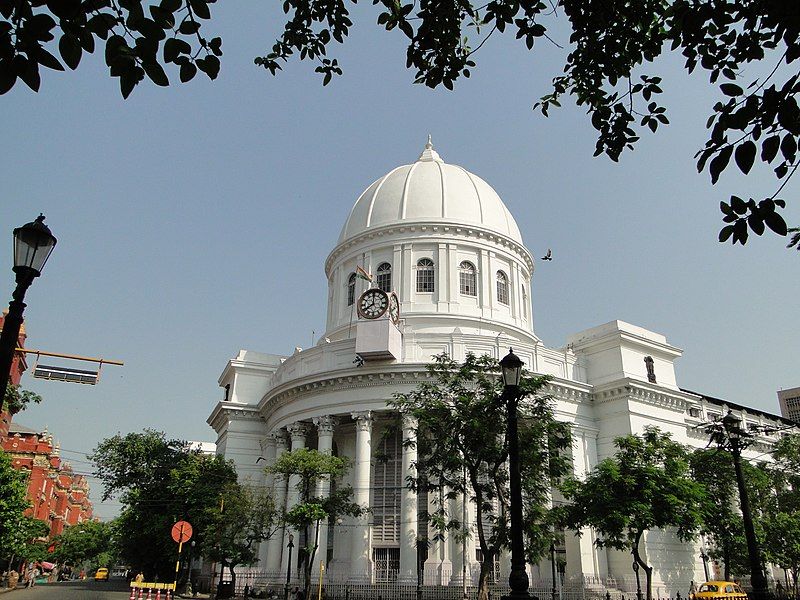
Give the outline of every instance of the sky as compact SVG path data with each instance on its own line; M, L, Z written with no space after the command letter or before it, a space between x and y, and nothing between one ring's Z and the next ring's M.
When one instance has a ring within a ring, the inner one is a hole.
M43 381L26 374L21 384L45 399L14 418L21 425L50 431L77 472L92 474L86 454L108 436L153 428L179 439L215 441L215 434L205 421L222 394L216 379L239 348L281 354L309 345L324 332L327 294L323 265L356 198L370 183L397 166L415 161L430 133L443 160L466 168L491 183L516 218L527 246L537 258L552 248L553 262L537 261L532 290L536 333L548 347L562 347L568 335L618 318L660 333L685 352L676 365L679 386L777 414L776 389L798 386L800 255L777 236L754 237L745 247L718 244L719 202L731 195L765 197L778 188L772 173L756 167L748 178L730 172L712 187L707 173L698 174L693 156L706 140L705 122L719 93L702 73L686 76L679 60L668 57L642 73L661 75L671 125L643 138L619 163L593 156L595 137L585 112L566 102L547 119L531 108L562 68L565 50L542 40L531 53L511 36L494 36L481 49L471 78L459 82L453 92L413 85L401 33L376 26L377 7L356 5L351 35L344 46L332 48L345 73L324 88L311 63L290 62L276 78L253 64L253 57L266 53L282 27L279 4L239 2L216 4L210 33L223 36L222 71L215 83L200 75L190 84L173 83L168 89L145 83L123 100L100 55L85 57L77 71L64 74L45 70L38 95L20 84L0 99L3 108L0 213L0 275L0 302L7 303L13 290L11 230L43 214L59 242L42 275L28 291L25 316L29 348L125 361L124 367L104 366L98 386ZM800 223L797 179L784 188L789 225ZM115 501L101 503L99 481L90 479L96 514L108 520L120 509ZM555 23L554 40L567 45L563 17Z

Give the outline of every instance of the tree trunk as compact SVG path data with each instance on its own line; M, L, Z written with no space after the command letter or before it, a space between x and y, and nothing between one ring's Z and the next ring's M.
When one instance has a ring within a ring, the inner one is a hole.
M489 576L493 570L493 556L490 556L488 561L485 557L480 564L480 570L478 582L478 589L477 600L488 600L489 594Z
M724 578L726 581L730 581L730 569L731 547L731 543L729 542L724 545L723 551L724 571Z
M231 576L231 590L235 597L236 581L236 577L234 569L236 565L233 563L229 563L228 565Z
M641 557L639 550L639 542L643 532L639 531L636 536L634 545L632 547L632 552L634 560L645 572L646 588L646 600L652 600L652 577L653 567L649 566Z
M313 561L318 549L320 520L318 519L316 523L314 544L310 552L308 553L306 565L304 571L304 586L305 598L308 599L311 585L311 580L313 565ZM308 529L306 526L306 539L308 539Z

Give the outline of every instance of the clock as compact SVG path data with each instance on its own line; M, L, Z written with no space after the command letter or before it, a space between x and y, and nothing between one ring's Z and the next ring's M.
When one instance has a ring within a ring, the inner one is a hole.
M389 315L392 321L395 325L399 324L400 318L400 310L398 298L396 292L391 292L389 295Z
M389 306L389 298L386 292L378 288L366 290L360 297L357 304L358 315L363 318L370 319L376 319L382 316L387 310Z

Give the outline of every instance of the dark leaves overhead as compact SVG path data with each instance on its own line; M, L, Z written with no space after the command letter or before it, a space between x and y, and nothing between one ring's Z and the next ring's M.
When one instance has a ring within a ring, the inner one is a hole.
M563 72L552 80L552 90L534 105L545 115L567 95L585 109L597 133L596 152L617 161L625 150L633 149L643 130L652 132L669 123L666 108L660 104L662 78L643 71L663 53L681 53L687 72L704 71L720 95L708 118L709 139L696 156L698 171L707 170L713 184L732 165L744 174L769 167L780 181L776 191L755 206L765 206L724 227L719 237L744 244L749 230L760 235L762 224L781 236L786 228L776 210L784 207L776 198L796 169L800 130L798 63L800 56L800 2L783 0L561 0L555 3L532 0L492 0L480 5L464 0L372 0L378 9L377 24L389 31L398 31L407 40L406 65L414 71L414 82L452 90L459 77L469 77L478 51L495 33L511 33L530 50L550 39L548 26L556 19L567 20L571 30ZM204 23L211 18L212 0L99 0L0 0L0 95L20 81L35 91L41 86L40 65L53 70L76 69L84 53L93 53L98 39L103 42L107 65L125 97L146 77L159 86L170 83L164 66L176 64L181 82L189 82L200 70L213 80L219 75L222 39L204 37ZM347 5L356 0L283 0L284 29L266 55L255 58L255 63L275 75L292 56L312 61L325 86L343 72L339 61L328 55L332 42L343 43L353 25ZM752 71L766 74L756 80L744 79Z
M202 22L211 18L210 6L217 0L163 0L148 6L141 0L0 0L0 94L8 92L20 80L36 92L41 85L40 66L59 71L78 68L84 53L93 53L98 45L103 49L110 76L118 78L122 95L127 98L137 84L146 77L159 86L170 85L163 63L179 64L181 81L188 81L199 68L213 80L218 75L222 40L217 37L208 42L201 33Z

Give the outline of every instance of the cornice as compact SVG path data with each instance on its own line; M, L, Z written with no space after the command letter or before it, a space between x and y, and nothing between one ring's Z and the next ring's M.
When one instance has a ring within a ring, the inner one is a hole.
M645 384L629 378L625 378L608 387L594 391L594 402L600 404L622 399L631 399L638 402L682 412L686 410L688 404L692 402L691 396L680 392Z
M590 386L585 383L586 388L582 389L576 387L574 382L568 382L568 380L552 379L545 388L548 394L552 395L555 399L576 404L580 403L584 403L592 401L593 397Z
M227 420L262 420L258 408L252 405L247 405L232 403L228 401L219 401L206 422L218 433L221 431Z
M425 242L436 242L438 236L443 239L464 238L490 242L509 249L517 254L525 263L532 275L534 271L534 265L532 256L525 246L506 236L490 229L474 225L467 225L455 222L442 221L433 223L429 221L407 221L400 223L396 223L370 229L337 245L328 256L325 262L325 274L329 278L332 265L342 254L351 249L378 238L387 237L398 234L423 232L429 235Z
M383 365L370 372L368 368L349 369L325 372L284 383L264 396L259 404L259 408L263 417L267 421L274 412L291 403L322 392L333 392L342 390L391 386L401 383L413 384L430 378L426 365L420 364Z

